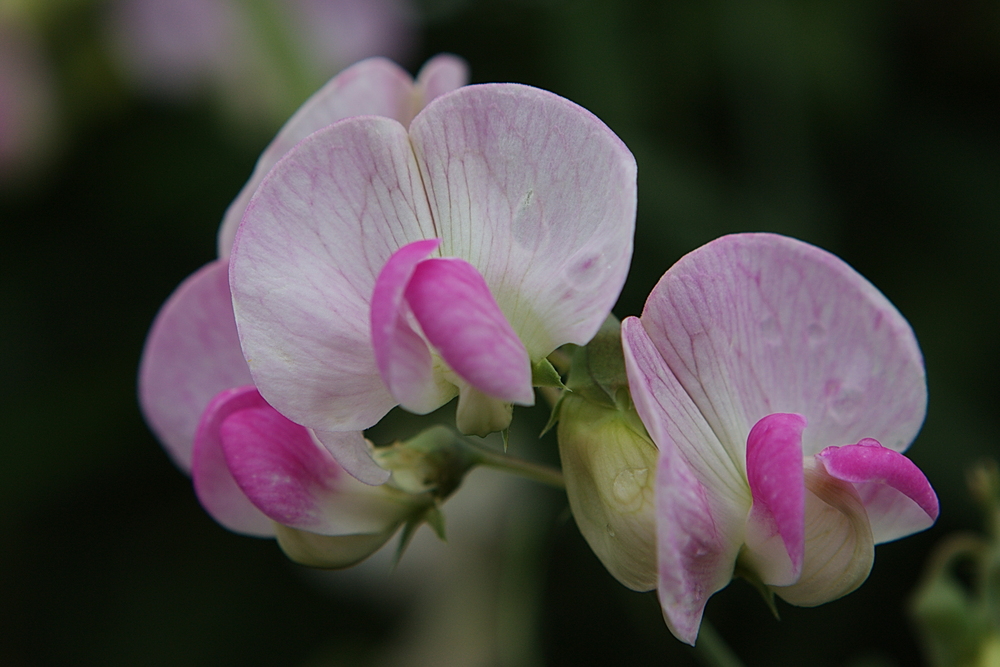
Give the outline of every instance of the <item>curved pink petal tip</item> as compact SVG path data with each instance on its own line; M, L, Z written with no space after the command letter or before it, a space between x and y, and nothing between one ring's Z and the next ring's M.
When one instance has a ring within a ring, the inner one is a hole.
M465 380L485 394L509 402L532 406L534 400L529 356L523 344L498 306L482 276L470 263L458 258L427 259L418 265L406 290L406 299L429 341L435 346L452 369Z
M797 580L802 568L805 545L805 492L802 447L802 434L807 422L801 415L777 413L764 417L753 426L748 437L746 458L747 476L753 500L747 528L747 543L752 551L762 550L767 551L769 539L775 535L780 536L785 554L760 553L767 562L760 564L763 581L771 585L789 585Z
M211 400L204 412L195 436L192 458L192 475L195 491L200 503L211 516L222 525L235 532L259 536L274 536L274 531L270 519L258 509L241 489L233 475L227 462L220 431L226 419L240 411L266 405L253 385L223 390Z
M372 457L369 447L360 431L315 431L316 437L337 461L339 465L353 477L365 484L374 486L385 483L390 478L391 473L377 464Z
M228 465L234 479L252 503L273 520L288 526L314 531L324 525L322 501L344 474L331 455L314 441L307 429L290 421L275 410L256 394L255 400L228 415L220 425L219 434Z
M816 456L831 476L854 484L866 509L876 543L894 540L930 527L939 515L939 501L927 478L914 463L902 454L882 446L874 439L865 439L854 445L827 447Z
M405 296L407 287L418 264L440 245L440 239L429 239L408 244L394 253L382 269L375 283L370 311L372 343L380 374L394 398L406 408L418 413L430 411L437 407L434 393L431 355L424 341L408 322Z

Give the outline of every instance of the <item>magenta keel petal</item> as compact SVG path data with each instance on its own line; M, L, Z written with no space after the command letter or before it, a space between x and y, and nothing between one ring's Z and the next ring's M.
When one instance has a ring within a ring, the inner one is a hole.
M406 291L406 298L424 333L452 369L463 379L484 393L505 401L528 405L534 403L529 356L524 346L495 301L484 279L472 265L462 259L447 258L426 260L417 265Z
M788 585L795 582L801 571L804 554L805 529L804 525L805 493L802 448L802 434L807 422L800 414L771 414L757 422L751 430L747 440L747 476L753 500L747 528L747 547L757 556L755 566L764 583L774 585ZM772 537L779 536L784 553L774 553Z
M288 420L259 398L257 402L227 416L220 425L220 438L229 468L234 478L248 498L271 519L285 525L303 529L315 529L323 525L323 497L329 493L343 473L330 454L315 443L307 429Z
M210 401L199 423L194 442L192 458L192 477L196 494L201 504L214 519L227 528L236 532L260 536L273 536L273 525L269 518L258 509L240 488L229 467L220 434L220 429L224 421L234 413L266 405L254 386L250 385L222 391Z
M441 405L435 390L431 355L424 341L408 322L408 308L405 298L406 289L418 264L441 244L437 238L410 243L394 253L383 268L376 281L371 304L371 331L373 348L381 376L393 397L406 408L417 413L426 413Z
M937 496L926 477L915 464L902 454L882 446L872 439L866 439L854 445L828 447L817 455L828 473L835 478L853 483L867 511L876 543L890 541L930 527L939 515L939 504Z

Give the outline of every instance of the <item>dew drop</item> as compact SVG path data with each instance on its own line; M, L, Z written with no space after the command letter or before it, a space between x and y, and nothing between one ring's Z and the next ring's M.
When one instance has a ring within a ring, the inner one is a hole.
M807 331L808 340L810 344L815 345L821 343L826 337L826 329L819 322L814 322L808 326Z
M642 493L645 486L649 471L648 468L626 468L619 472L614 479L613 488L613 493L616 500L624 506L630 506L641 500Z

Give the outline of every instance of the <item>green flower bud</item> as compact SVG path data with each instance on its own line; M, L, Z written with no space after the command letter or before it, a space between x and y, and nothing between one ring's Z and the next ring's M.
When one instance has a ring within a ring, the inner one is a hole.
M558 431L559 448L570 506L580 531L606 568L624 585L634 590L644 591L655 588L657 581L655 527L655 501L654 486L657 452L634 412L605 407L569 394L561 401Z
M632 405L628 392L617 321L610 319L587 348L578 348L573 359L573 369L566 383L570 391L564 394L556 407L557 435L569 503L578 527L592 549L608 570L624 585L634 590L643 591L655 588L657 581L655 495L655 478L657 451Z
M373 457L380 466L392 472L390 484L411 494L429 493L436 499L444 500L456 490L467 472L478 463L479 459L463 438L447 427L438 425L424 431L409 440L397 442L389 446L374 448Z

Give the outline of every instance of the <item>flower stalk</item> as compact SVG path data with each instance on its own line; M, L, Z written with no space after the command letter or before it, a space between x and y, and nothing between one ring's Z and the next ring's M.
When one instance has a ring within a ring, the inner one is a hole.
M478 464L506 472L559 489L565 489L565 482L562 472L558 468L521 459L487 448L465 438L465 443L475 454Z

